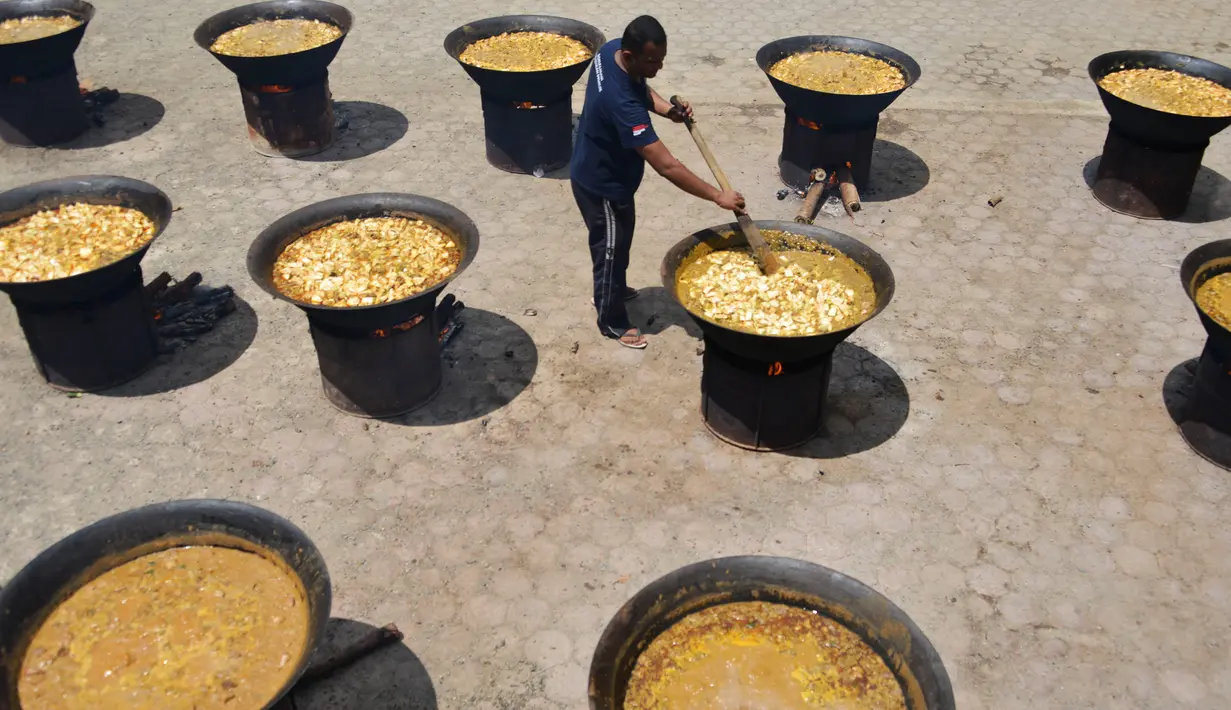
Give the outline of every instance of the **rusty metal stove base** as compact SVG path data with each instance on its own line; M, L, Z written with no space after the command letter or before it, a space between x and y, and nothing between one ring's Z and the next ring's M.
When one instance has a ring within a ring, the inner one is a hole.
M813 170L820 168L829 172L849 162L854 183L862 191L868 187L879 118L858 126L826 127L787 111L784 123L782 149L778 160L780 177L786 186L805 192L810 185Z
M51 386L65 391L88 392L106 389L126 382L145 372L154 362L158 354L158 344L154 323L144 291L141 272L139 266L130 278L109 292L83 303L33 303L12 299L20 323L39 372Z
M540 176L568 165L571 159L573 142L572 128L571 92L551 103L539 106L524 102L513 102L485 95L482 99L487 160L491 165L507 172Z
M12 76L0 77L0 139L11 145L27 147L47 146L70 141L84 132L89 126L86 105L80 89L75 63L70 62L66 68L51 75L39 77Z
M298 158L320 153L330 147L336 139L335 118L327 74L316 81L299 86L277 85L251 85L239 84L251 144L258 153L270 157Z
M702 390L702 416L709 430L723 441L745 449L761 451L780 451L803 445L818 434L823 422L824 405L832 369L832 352L807 360L792 363L760 361L731 354L707 339L703 357Z
M444 377L437 335L430 313L426 317L374 332L347 330L309 319L311 332L317 353L325 396L333 406L350 415L372 418L387 418L407 413L428 403L439 391Z
M1205 460L1231 471L1231 354L1221 355L1208 342L1199 361L1190 389L1189 401L1182 421L1179 426L1181 434L1192 449Z
M1112 122L1109 128L1092 188L1093 195L1103 205L1116 212L1144 219L1171 219L1181 216L1186 209L1209 141L1197 146L1177 147L1145 144L1123 135Z

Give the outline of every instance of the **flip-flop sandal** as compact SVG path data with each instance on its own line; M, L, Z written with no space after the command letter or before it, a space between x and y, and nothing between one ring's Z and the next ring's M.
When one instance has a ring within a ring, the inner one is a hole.
M624 294L623 299L626 302L634 300L639 297L640 293L637 289L630 287L626 287ZM596 305L592 296L590 300L591 305Z
M644 334L640 332L638 328L630 328L618 336L613 334L608 336L615 340L620 345L627 348L638 350L646 349L649 343L645 338ZM631 343L624 340L624 339L631 336L635 332L636 336L641 338L640 342L635 343Z

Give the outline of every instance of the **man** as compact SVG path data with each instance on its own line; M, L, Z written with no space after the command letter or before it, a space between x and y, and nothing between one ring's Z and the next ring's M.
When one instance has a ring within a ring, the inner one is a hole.
M634 195L641 182L646 162L671 183L690 194L712 202L726 210L739 211L745 207L744 197L734 191L723 191L701 179L676 159L657 137L650 119L650 112L680 123L692 115L691 106L678 111L645 83L662 68L667 46L665 31L655 18L641 15L628 25L621 39L605 43L593 60L570 169L573 193L587 227L593 268L593 298L600 332L627 347L643 350L648 344L643 334L630 323L624 303L638 294L625 283L635 222Z

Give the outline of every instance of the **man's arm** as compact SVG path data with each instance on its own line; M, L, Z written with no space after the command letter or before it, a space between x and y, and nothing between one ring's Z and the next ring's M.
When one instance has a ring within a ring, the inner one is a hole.
M673 156L660 140L648 145L636 148L637 152L652 166L657 173L684 191L702 199L713 202L723 208L732 211L742 211L746 205L743 196L734 191L723 191L711 185L699 177Z
M647 86L651 99L653 105L652 109L654 113L660 116L668 118L677 123L683 123L685 118L692 118L692 109L690 105L687 101L682 101L683 113L677 111L671 103L660 95L651 87Z

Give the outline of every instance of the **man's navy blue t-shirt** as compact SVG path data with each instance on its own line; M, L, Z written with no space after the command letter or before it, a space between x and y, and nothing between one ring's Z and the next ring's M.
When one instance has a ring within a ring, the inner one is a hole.
M653 105L647 84L643 81L635 81L616 64L615 53L621 48L621 40L617 39L608 42L599 50L592 65L571 163L571 179L586 190L613 201L628 201L640 185L644 172L644 160L634 149L659 141L650 122L650 109Z

